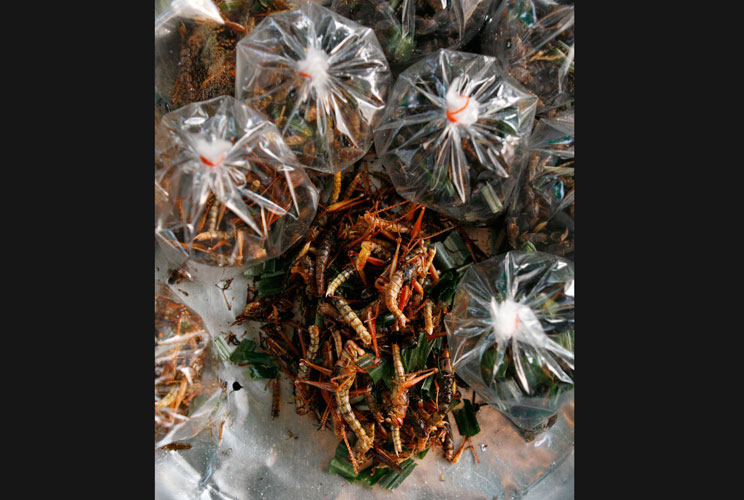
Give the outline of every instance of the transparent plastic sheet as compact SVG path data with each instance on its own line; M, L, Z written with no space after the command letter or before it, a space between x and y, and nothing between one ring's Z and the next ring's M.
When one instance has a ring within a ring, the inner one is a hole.
M538 114L542 115L556 108L562 109L573 104L574 90L574 2L547 0L505 0L500 3L494 3L489 22L485 26L482 37L482 49L484 53L495 56L508 69L509 73L540 99L537 110Z
M483 24L491 0L333 0L332 9L347 17L373 29L383 48L390 63L397 66L410 63L417 59L443 48L455 50L462 47L475 37Z
M176 442L191 439L220 417L226 408L226 394L217 374L218 362L212 347L212 340L201 317L184 303L166 284L156 281L154 318L155 322L155 449Z
M398 77L379 125L375 129L375 148L399 194L408 200L423 204L457 219L469 222L492 219L503 212L525 162L527 137L533 127L536 99L499 68L494 57L446 50L440 50L409 67Z
M279 128L286 142L305 167L329 173L335 173L345 169L365 155L372 143L372 129L382 113L391 79L389 67L381 47L371 30L314 3L306 3L296 10L268 16L248 35L239 42L237 50L236 98L266 114Z
M459 284L451 312L445 320L454 371L464 380L487 402L495 407L516 425L530 434L552 425L565 399L572 396L574 383L574 266L571 260L540 252L526 252L512 251L478 263L467 269Z
M572 256L574 251L574 235L575 231L574 216L574 111L570 110L549 118L545 117L539 120L529 140L530 159L526 170L520 179L519 186L508 208L506 221L507 237L510 247L514 249L527 247L563 256Z
M203 102L191 104L164 116L159 125L160 135L155 153L156 209L156 237L175 264L185 264L195 279L210 283L236 275L249 266L281 254L307 231L317 209L318 192L293 154L282 140L276 127L261 114L241 103L231 96L223 96Z
M328 465L338 444L332 430L318 431L315 420L295 413L292 385L285 376L281 377L281 402L279 418L271 418L272 392L266 380L250 380L245 369L224 361L220 368L220 378L227 383L228 410L223 420L188 441L190 449L166 451L155 449L155 499L170 500L187 498L216 499L302 498L308 500L352 499L357 500L401 498L423 500L438 498L521 500L567 500L573 498L574 402L570 397L561 409L556 424L529 443L495 408L484 406L476 413L482 431L472 438L480 464L476 462L470 451L465 451L457 464L451 464L443 458L441 448L432 449L417 465L409 477L392 492L377 487L372 490L360 483L349 484L344 478L328 472ZM249 279L240 274L224 292L217 286L204 287L186 280L172 287L185 303L201 312L210 331L217 332L224 340L231 333L243 338L258 339L258 324L248 322L237 327L231 326L246 300ZM156 275L164 280L172 268L159 249L155 258ZM455 446L463 441L453 419L452 428ZM464 398L471 398L470 391L460 388ZM243 387L233 391L233 382L237 382Z

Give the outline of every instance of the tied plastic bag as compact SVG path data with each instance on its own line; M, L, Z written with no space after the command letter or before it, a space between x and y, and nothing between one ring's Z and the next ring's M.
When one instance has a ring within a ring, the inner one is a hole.
M482 49L484 53L497 57L508 70L511 75L539 98L537 113L542 115L557 107L563 109L572 105L574 97L574 10L573 1L535 0L505 0L499 4L494 3L491 18L484 29L482 39Z
M530 158L528 166L520 180L519 187L508 208L506 222L507 239L511 248L535 249L562 256L572 256L574 249L574 111L570 110L553 117L539 120L529 140Z
M174 0L156 5L155 30L154 50L155 62L155 95L156 125L162 115L190 103L225 94L232 94L233 85L229 71L230 49L225 50L226 45L237 43L236 34L225 25L219 9L211 0Z
M266 114L279 128L286 142L306 167L328 173L336 173L348 167L365 155L372 143L372 129L382 113L391 78L389 67L379 43L371 30L314 3L306 3L300 9L268 16L248 35L239 42L237 52L236 97Z
M525 431L535 432L547 428L555 421L556 413L574 385L574 267L572 261L545 253L516 251L493 257L467 268L458 286L451 312L445 320L454 371L487 402L494 406L518 427Z
M430 0L333 0L332 6L333 10L374 30L391 64L404 64L443 48L457 49L462 47L475 37L484 22L491 0L456 0L452 1Z
M170 260L181 266L186 260L187 270L198 280L213 282L234 276L249 266L281 254L307 231L317 209L318 192L293 154L282 140L278 130L264 116L228 95L203 102L191 104L164 116L160 124L160 140L156 144L156 236Z
M456 219L467 221L484 221L502 214L524 164L527 137L533 126L536 99L501 70L493 57L446 50L441 50L411 66L400 74L392 90L385 113L375 131L375 148L399 194L408 200L425 205Z
M156 122L160 120L158 114L163 114L191 103L206 100L223 95L234 95L236 52L237 42L268 14L296 8L307 0L229 0L221 1L201 0L174 0L156 5L155 38L155 88Z
M217 374L217 360L212 347L212 341L201 317L186 305L165 284L155 283L155 349L154 353L155 375L155 448L191 438L210 425L219 417L221 410L226 408L226 396Z

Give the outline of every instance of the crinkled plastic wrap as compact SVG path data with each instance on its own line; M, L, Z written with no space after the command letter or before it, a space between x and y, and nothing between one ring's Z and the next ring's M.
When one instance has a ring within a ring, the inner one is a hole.
M527 169L520 180L519 187L509 206L506 221L506 226L509 245L514 249L528 247L562 256L572 256L574 249L574 111L570 110L550 118L543 118L539 120L529 140L530 158Z
M160 138L156 141L155 162L156 236L175 264L186 264L195 279L213 283L234 276L249 266L281 254L307 231L317 209L318 193L303 168L283 141L276 127L261 114L241 103L231 96L223 96L203 102L191 104L164 116L160 124Z
M488 8L491 4L491 0L454 0L450 1L430 0L333 0L332 8L341 14L373 29L382 46L389 61L393 64L405 64L443 48L456 49L463 47L477 34L484 22Z
M483 261L468 268L459 284L451 312L445 320L454 371L474 389L485 401L494 406L518 427L531 432L542 430L554 423L560 405L574 387L574 266L571 260L544 253L512 251Z
M546 0L506 0L493 4L492 18L485 27L482 38L482 49L484 53L496 56L514 77L540 99L537 110L538 114L544 114L555 108L563 109L572 105L574 96L574 9L573 2Z
M212 340L201 317L184 303L164 284L155 282L155 348L154 353L155 375L155 447L157 448L176 442L190 439L208 426L226 405L226 394L217 374L217 361L212 348Z
M297 10L268 16L237 44L236 98L266 114L279 128L286 142L306 167L328 173L336 173L350 166L363 156L372 145L372 129L382 113L391 79L389 66L382 50L372 31L319 5L307 3Z
M381 122L375 130L375 148L399 194L408 200L423 204L456 219L467 221L484 221L502 214L525 162L527 137L533 126L536 98L501 70L493 57L446 50L440 50L413 65L400 74L394 86Z

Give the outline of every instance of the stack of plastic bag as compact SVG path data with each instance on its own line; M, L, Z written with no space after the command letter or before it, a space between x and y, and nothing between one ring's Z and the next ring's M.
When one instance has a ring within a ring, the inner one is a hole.
M180 265L186 262L193 277L213 283L236 275L249 266L282 254L306 232L316 213L318 198L317 190L296 158L282 140L277 128L262 115L228 95L203 102L191 104L165 115L158 126L160 130L155 152L156 210L156 236L171 260Z
M394 86L382 119L375 131L376 151L400 195L411 201L425 205L452 217L466 222L485 221L503 213L525 163L527 138L532 129L537 99L501 70L494 57L446 50L441 50L414 64L400 74Z
M327 173L336 173L350 166L363 157L372 144L372 130L383 110L391 77L389 67L379 43L371 30L314 3L306 3L299 9L268 16L238 43L235 94L238 99L264 113L277 125L284 139L304 166Z
M519 428L532 432L540 431L551 425L564 398L574 388L574 267L572 261L542 252L520 252L516 251L490 258L468 268L459 284L451 312L445 320L453 367L456 373L487 402L497 408Z

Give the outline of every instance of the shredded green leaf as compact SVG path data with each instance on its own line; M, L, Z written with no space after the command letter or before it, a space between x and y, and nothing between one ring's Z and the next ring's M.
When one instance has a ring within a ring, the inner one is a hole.
M273 258L261 264L252 267L244 272L245 276L254 278L254 284L258 292L258 297L261 298L278 294L280 292L289 267L293 259L288 255L281 257Z
M273 271L275 272L262 273L255 281L255 285L258 292L258 297L261 298L278 294L281 290L285 275L285 271Z
M440 300L446 304L451 304L456 292L458 280L457 277L457 272L454 270L450 270L443 274L440 278L439 282L427 291L430 297L435 302Z
M367 373L373 380L376 385L379 380L383 380L386 386L390 390L392 390L392 384L394 373L394 368L391 362L386 358L382 358L380 364L373 368L368 369Z
M255 352L256 344L254 341L245 338L241 343L232 353L229 358L231 362L240 365L248 365L248 374L252 379L269 378L275 378L278 373L278 366L272 357L265 353L259 352Z
M388 490L392 491L404 481L417 465L413 459L408 459L400 465L403 470L400 474L391 470L377 482L378 485Z
M531 241L527 240L521 247L520 249L521 251L532 252L536 251L536 247L535 246Z
M376 469L373 474L369 475L362 475L361 480L367 483L371 489L382 477L386 476L390 469L386 467L381 467Z
M392 325L396 320L395 316L391 313L387 313L379 315L376 321L376 327L379 329L386 328Z
M383 371L386 364L389 364L387 358L382 358L380 364L375 367L366 370L368 375L372 378L375 384L381 379L383 375Z
M374 363L374 359L372 356L368 355L366 356L362 356L356 363L356 365L360 368L365 369L369 366L370 366Z
M260 275L263 269L263 264L259 264L250 267L246 269L243 273L244 276L249 277L256 277Z
M314 324L316 326L321 330L325 328L325 324L324 319L322 314L320 314L316 313Z
M230 358L230 352L229 348L227 344L222 337L216 337L214 342L216 351L218 356L221 360L226 361Z
M485 351L481 359L480 367L481 371L481 375L487 386L491 386L494 381L505 376L509 362L509 358L505 355L496 373L493 373L494 365L497 354L497 346L495 343L493 346Z
M459 433L463 436L469 437L480 433L480 429L471 400L464 400L464 405L461 409L453 410L453 415L457 424Z
M348 459L348 450L343 439L338 444L334 455L329 464L329 472L343 477L351 483L357 480L362 480L363 478L364 470L358 473L354 473L353 467Z
M472 257L467 246L464 241L456 231L451 231L442 243L444 248L446 249L454 264L454 267L459 267L472 260Z
M572 352L575 350L574 345L574 329L566 329L552 339L554 340L563 347Z
M406 372L408 373L424 369L431 349L431 345L428 340L425 332L420 332L416 347L411 349L401 349L401 359Z
M359 481L366 482L371 489L376 484L384 488L392 491L403 482L417 465L413 459L409 459L401 464L402 473L396 472L387 467L381 467L377 469L371 475L368 468L363 470L355 474L352 466L348 459L348 450L343 440L341 440L336 448L334 457L330 460L328 472L339 475L350 482ZM428 450L422 451L421 458L423 458Z
M276 367L264 365L256 365L252 364L246 366L248 374L251 379L271 379L277 377L278 373L278 368Z
M436 253L434 259L434 263L440 271L447 271L455 267L454 263L446 250L442 242L435 242Z

